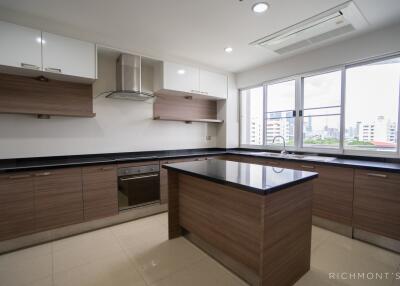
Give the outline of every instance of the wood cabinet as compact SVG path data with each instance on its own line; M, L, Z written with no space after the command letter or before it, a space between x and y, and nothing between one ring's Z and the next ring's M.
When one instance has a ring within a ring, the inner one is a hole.
M82 167L82 174L83 195L84 213L84 218L86 221L119 214L118 213L118 196L117 173L116 165L103 165L99 166Z
M0 21L0 44L1 48L0 59L0 65L23 68L37 70L41 70L42 66L41 61L41 31L16 25L9 23Z
M202 96L203 97L218 99L226 99L228 86L227 76L221 74L200 69L195 67L167 62L164 62L163 67L163 84L161 89L165 91L172 91L176 94L183 93L180 95L186 96L188 93Z
M210 158L211 157L192 157L190 158L182 158L178 159L164 160L160 161L160 198L161 204L164 204L168 203L168 172L166 169L162 168L162 165L171 163L186 162L195 161L206 160Z
M400 240L400 174L365 170L355 170L355 177L354 210L354 227L363 230L391 238Z
M43 32L42 35L43 42L42 46L43 62L43 71L93 79L96 78L96 52L95 45L91 43Z
M0 175L0 241L32 233L35 229L34 204L34 195L33 178L31 173L15 173Z
M59 169L39 171L34 173L35 203L36 231L41 231L63 226L83 222L82 178L81 173L81 168L69 168L67 169Z

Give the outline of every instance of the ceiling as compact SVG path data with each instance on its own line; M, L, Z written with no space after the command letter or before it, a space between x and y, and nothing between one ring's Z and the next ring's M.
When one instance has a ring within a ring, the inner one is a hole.
M0 0L0 18L9 21L72 37L76 37L162 59L189 61L217 68L224 71L239 72L280 58L262 47L249 46L248 43L289 26L342 3L345 0L267 0L271 8L263 15L255 15L250 9L256 0L183 0L52 0ZM369 23L369 30L394 23L400 19L400 0L354 0ZM230 55L224 52L225 46L232 46L235 50Z

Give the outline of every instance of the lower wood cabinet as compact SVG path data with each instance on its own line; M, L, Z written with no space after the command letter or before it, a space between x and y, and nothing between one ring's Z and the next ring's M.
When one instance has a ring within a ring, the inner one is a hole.
M0 175L0 240L4 240L13 238L31 233L35 231L34 189L33 184L33 178L31 173L12 173L8 174Z
M400 240L400 174L363 170L355 170L355 177L354 212L354 227L363 230L388 237L395 239Z
M185 158L168 160L164 160L160 161L160 198L161 204L165 204L168 203L168 172L166 169L162 168L162 165L172 163L184 162L197 161L206 160L210 158L211 157L192 157L190 158Z
M36 231L41 231L63 226L83 222L83 218L82 176L81 168L69 168L67 169L59 169L39 171L34 173L35 205L35 211Z
M84 218L86 221L119 214L118 213L118 192L117 173L117 169L115 165L103 165L101 166L82 167L82 174L83 195L84 211Z

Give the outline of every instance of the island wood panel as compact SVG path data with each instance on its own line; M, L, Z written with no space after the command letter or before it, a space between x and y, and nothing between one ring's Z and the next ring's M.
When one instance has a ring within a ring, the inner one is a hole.
M179 174L175 171L169 170L168 173L168 221L169 239L172 239L181 236L182 233L180 225L179 216L179 183L178 178Z
M118 193L117 172L116 165L102 165L98 166L82 167L83 196L84 208L84 220L91 220L119 214L118 213Z
M67 169L58 169L38 171L34 173L35 200L36 230L41 231L63 226L83 222L83 205L81 168L69 168Z
M400 241L400 174L365 170L356 170L355 175L354 215L354 220L353 227L395 239Z
M166 95L162 94L157 96L153 106L153 114L154 118L171 118L175 120L189 121L199 119L217 119L217 101L213 100L202 99L194 98L190 96L185 96Z
M312 216L312 196L313 182L309 181L265 196L263 240L261 272L262 285L287 286L292 285L303 275L310 269L311 238Z
M164 204L168 202L168 173L167 169L163 168L162 169L162 165L171 163L186 162L195 161L206 160L209 158L205 157L193 157L189 158L184 158L176 159L164 160L160 161L160 198L161 204Z
M5 240L32 233L35 231L34 202L34 191L32 173L19 172L17 173L13 173L0 175L0 240Z
M15 75L4 74L0 73L0 113L44 114L49 115L77 116L88 117L94 117L93 105L92 84L87 84L77 83L54 80L42 81L35 78Z
M263 202L263 196L256 194L239 190L234 188L183 174L179 174L179 223L183 228L199 237L218 249L230 257L243 264L253 271L258 275L260 262L262 223L261 209Z

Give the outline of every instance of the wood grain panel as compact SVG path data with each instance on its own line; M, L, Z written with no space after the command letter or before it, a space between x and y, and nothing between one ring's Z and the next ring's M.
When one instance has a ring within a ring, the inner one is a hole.
M183 121L188 121L198 119L217 119L217 101L213 100L199 99L188 97L169 95L158 95L154 103L153 108L153 114L154 118L160 117L161 118L171 118L180 119Z
M33 179L31 173L13 173L0 175L0 240L5 240L32 233L35 229L34 210L34 196Z
M354 227L367 231L395 239L400 240L400 174L373 171L363 170L356 170L355 175L354 213Z
M175 171L169 170L168 173L168 221L169 235L169 239L172 239L181 236L181 229L179 219L179 183L178 178L179 174Z
M83 167L82 170L83 195L84 211L84 218L86 221L118 214L118 193L117 172L116 165L101 165L99 166Z
M262 285L287 286L292 285L303 275L310 269L311 237L312 215L312 186L313 182L309 181L266 196L265 197L263 238L261 275L262 279Z
M259 269L260 257L262 224L261 209L263 202L263 196L238 190L234 188L215 183L182 174L179 174L179 219L180 225L190 232L196 235L221 251L239 261L257 273Z
M73 116L92 117L96 114L93 113L93 104L92 85L79 83L66 82L54 80L42 81L33 78L16 75L0 74L0 113L42 114L51 115Z
M167 169L162 168L162 165L171 163L186 162L195 161L199 161L208 159L208 157L191 157L189 158L184 158L176 159L164 160L160 161L160 198L161 204L167 203L168 201L168 173Z
M83 218L82 178L81 172L81 168L70 168L66 169L62 169L38 171L34 173L35 198L36 214L36 230L41 231L66 225L82 222Z

